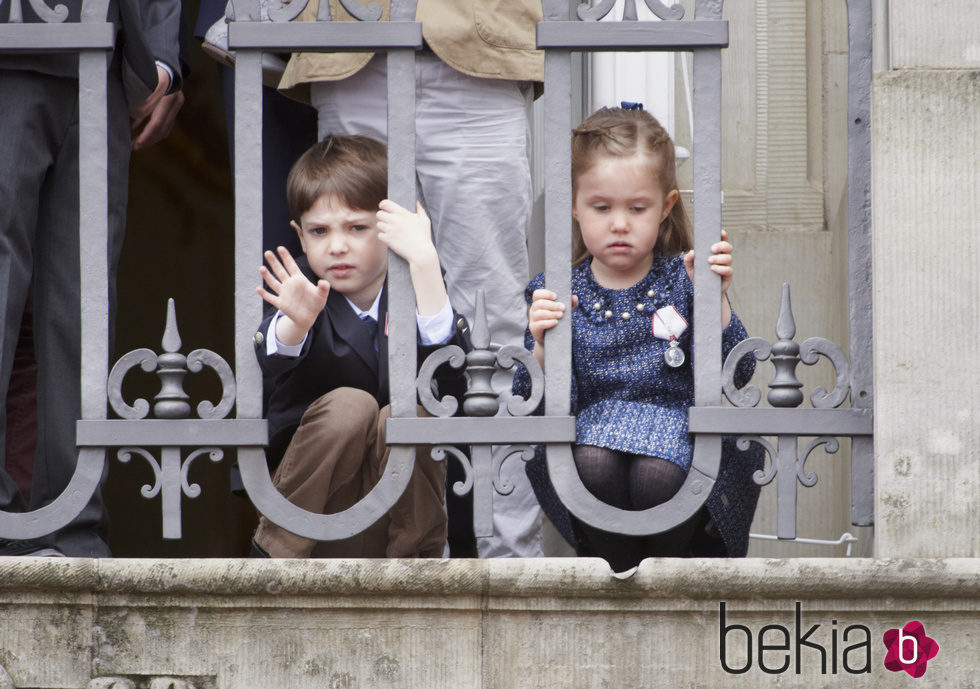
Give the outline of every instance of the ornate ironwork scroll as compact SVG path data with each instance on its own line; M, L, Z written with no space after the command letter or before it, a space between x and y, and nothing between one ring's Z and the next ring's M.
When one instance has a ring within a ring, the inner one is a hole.
M416 50L422 47L421 25L413 21L415 14L415 0L393 0L387 21L382 21L383 9L377 2L362 3L357 0L339 0L342 6L355 21L335 21L331 15L329 1L319 2L316 20L311 22L292 22L308 4L308 0L233 0L233 19L229 24L229 47L235 51L246 50L281 52L320 52L357 51L388 52L390 62L393 54L405 49Z
M617 0L602 0L596 6L590 7L588 3L581 3L577 9L577 16L584 21L594 21L601 20L611 12ZM683 6L678 3L669 7L658 0L644 0L647 7L654 15L663 20L681 20L685 13ZM636 7L636 0L624 0L623 21L637 21L638 17Z
M799 345L793 340L796 332L795 320L792 313L789 284L784 284L776 331L777 340L771 344L761 338L749 338L734 347L723 366L723 391L735 408L703 408L691 410L691 431L713 428L722 432L739 434L738 446L745 450L751 442L760 445L770 458L769 469L755 473L754 481L762 486L777 480L777 536L782 539L796 538L797 481L808 488L817 484L817 474L805 471L805 464L813 450L822 445L829 454L839 450L838 436L866 437L872 434L872 419L869 409L836 409L847 400L852 389L849 362L838 346L823 338L809 338ZM752 354L758 361L771 360L775 373L768 386L767 400L773 409L755 409L761 400L761 392L755 385L735 390L733 383L734 369L741 357ZM830 392L819 386L810 395L812 409L799 409L804 400L803 385L796 374L798 364L815 365L821 356L825 357L835 370L835 387ZM816 436L800 454L798 444L800 436ZM764 433L778 436L775 447L763 437Z
M223 451L217 447L198 448L182 459L181 448L197 441L207 445L210 433L193 434L191 425L180 425L192 415L189 398L183 389L183 379L189 373L198 373L208 366L217 375L222 387L221 401L216 405L205 399L195 408L200 419L220 424L230 411L235 399L235 382L230 366L218 355L210 350L198 349L185 356L180 353L181 341L177 326L174 301L169 299L165 329L162 341L163 353L158 355L148 349L138 349L123 355L111 370L107 383L107 395L110 406L124 421L84 422L79 425L80 435L87 442L98 442L89 435L102 436L105 446L124 444L118 452L118 459L126 464L134 455L144 459L153 472L153 483L142 486L141 493L147 500L161 495L163 519L163 538L168 539L181 539L181 494L194 499L201 494L200 485L189 483L188 472L194 461L205 454L215 463L223 458ZM146 399L138 399L129 405L123 397L122 386L128 374L137 369L156 374L160 381L160 389L151 405ZM147 449L129 444L136 437L130 432L123 434L121 424L128 423L143 424L142 444L160 446L160 461ZM169 425L161 429L153 426L155 419ZM166 435L167 428L184 431Z
M549 54L557 58L567 49L587 51L670 51L689 50L708 53L728 45L728 22L721 19L721 0L697 2L695 19L680 21L686 13L680 3L668 7L658 0L645 0L647 7L659 18L668 21L638 21L635 0L625 0L623 21L598 21L608 15L615 4L615 0L603 0L594 7L584 3L579 5L576 12L577 21L568 19L568 7L556 1L554 8L545 0L545 21L537 25L537 47L547 49L546 66ZM550 86L552 82L546 75L546 81Z
M63 22L68 18L69 12L68 7L63 4L56 4L53 8L47 4L44 0L27 0L28 4L35 13L43 22L50 23L58 23ZM13 23L19 23L23 22L23 17L22 0L9 0L10 4L8 22ZM5 0L0 0L0 9L3 5Z
M259 15L254 14L256 0L233 0L232 5L233 9L229 20L244 19L258 17L260 21L289 22L295 19L309 4L309 0L258 0ZM355 19L359 21L377 21L381 19L383 12L381 5L376 2L372 2L365 6L356 0L338 0L341 6ZM325 1L318 4L317 21L332 21L329 1Z
M533 458L533 448L527 443L535 441L534 428L527 423L538 419L525 418L540 406L545 379L537 362L524 347L492 345L487 324L484 292L479 290L476 299L476 311L471 333L472 351L465 353L457 346L444 347L430 355L420 368L416 383L420 403L433 418L389 419L387 441L393 445L438 443L432 448L431 459L444 462L447 457L455 458L463 468L464 479L455 483L452 490L461 497L472 490L474 498L473 530L477 537L493 536L493 494L508 495L515 489L504 477L501 470L504 462L517 455L526 462ZM527 367L531 380L531 394L528 400L516 395L510 397L502 415L497 396L490 383L495 372L513 369L519 361ZM432 393L433 377L437 369L444 364L456 369L464 369L468 383L462 402L451 395L438 400ZM572 422L559 431L562 438L574 441L573 419L565 419ZM469 446L470 457L461 448L448 443ZM461 407L464 417L451 418Z

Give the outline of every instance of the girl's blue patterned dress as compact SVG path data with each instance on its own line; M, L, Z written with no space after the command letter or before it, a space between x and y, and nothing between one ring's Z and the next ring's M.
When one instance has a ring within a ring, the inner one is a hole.
M688 409L693 405L692 346L693 326L693 287L680 257L655 256L650 272L640 281L627 289L608 289L596 283L589 260L572 269L571 292L579 297L578 307L572 311L572 384L571 411L576 417L577 444L588 444L634 454L663 457L688 471L692 461L693 443L688 431ZM725 438L720 476L708 501L708 509L730 555L745 555L748 533L759 492L750 475L762 465L761 450L737 451L732 438ZM678 337L686 362L676 369L665 364L663 354L670 344L653 336L652 320L655 310L673 305L690 326ZM570 521L547 479L543 448L539 448L527 470L543 508L566 538L570 535ZM722 334L722 357L748 335L735 313ZM740 362L734 379L737 386L744 385L754 373L754 358L746 357ZM514 377L513 391L526 397L531 393L528 371L520 366ZM544 275L539 273L528 285L525 295L529 304L534 290L544 287ZM524 346L531 350L534 340L526 330Z

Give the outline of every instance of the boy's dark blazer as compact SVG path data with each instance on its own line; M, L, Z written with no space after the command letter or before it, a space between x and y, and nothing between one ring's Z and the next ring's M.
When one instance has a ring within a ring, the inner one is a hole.
M265 316L255 338L255 352L265 379L267 403L266 415L269 426L269 444L266 455L271 467L277 466L306 410L316 399L337 388L352 387L363 390L373 395L381 408L389 403L388 358L388 338L385 332L388 290L386 282L382 289L379 305L378 352L374 351L374 344L368 330L341 293L331 290L325 307L317 317L298 357L267 354L266 336L276 310L267 303ZM418 366L430 354L441 347L451 344L470 350L468 325L465 319L453 311L453 335L447 345L426 346L418 343ZM465 384L462 372L444 365L436 372L440 395L452 394L462 401ZM305 257L298 257L297 264L311 281L317 280Z

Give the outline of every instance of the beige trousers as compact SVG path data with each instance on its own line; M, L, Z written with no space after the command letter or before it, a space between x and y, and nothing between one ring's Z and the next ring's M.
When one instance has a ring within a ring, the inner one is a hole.
M372 395L354 388L339 388L319 398L306 411L273 477L273 483L291 503L311 512L333 514L351 507L375 486L386 466L389 451L385 444L385 422L391 413L388 405L381 409ZM255 536L255 542L273 557L330 557L371 558L442 557L447 535L447 518L444 505L446 463L431 461L428 446L416 448L416 463L407 488L391 510L364 532L344 540L321 542L295 535L261 516Z

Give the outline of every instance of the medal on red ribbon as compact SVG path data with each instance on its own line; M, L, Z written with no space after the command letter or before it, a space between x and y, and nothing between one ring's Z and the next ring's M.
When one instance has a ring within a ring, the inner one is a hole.
M685 361L686 357L679 345L678 337L688 328L688 323L679 313L674 306L669 305L659 309L654 313L652 321L652 332L655 337L669 342L669 347L664 353L664 360L667 365L674 368L681 366Z

